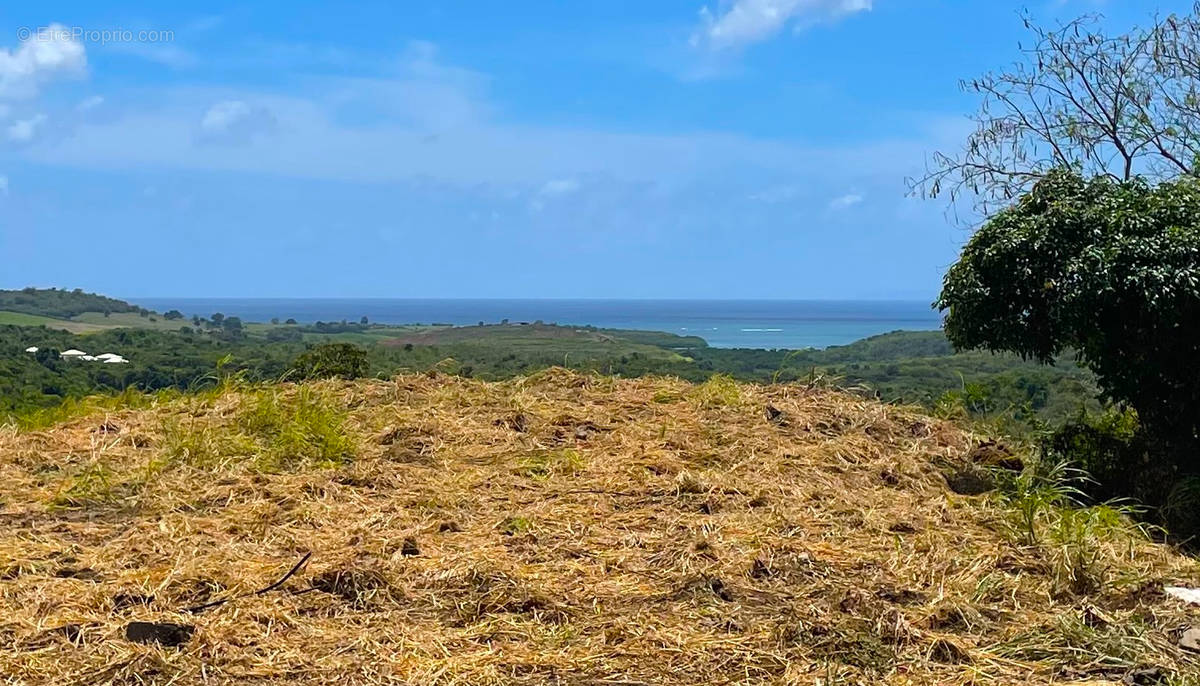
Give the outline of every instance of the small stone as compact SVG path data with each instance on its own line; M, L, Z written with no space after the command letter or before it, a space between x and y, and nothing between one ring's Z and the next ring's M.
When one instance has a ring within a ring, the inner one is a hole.
M1179 640L1179 646L1184 649L1196 652L1200 652L1200 626L1193 626L1185 631L1181 636Z
M986 440L977 445L969 454L969 458L973 463L985 466L995 467L1020 473L1024 468L1024 461L1008 446L1001 442L993 440Z
M1130 686L1157 686L1168 683L1169 675L1162 669L1158 667L1146 667L1132 670L1123 677L1121 683Z
M121 432L121 427L112 421L106 420L93 430L94 433L105 434L115 434Z
M149 595L134 593L118 593L112 597L113 610L118 611L139 606L148 606L153 603L155 599L153 595Z
M57 569L54 574L56 578L65 579L76 579L94 582L104 581L102 575L90 568L84 567L79 568L68 567Z
M773 576L773 572L768 563L764 562L761 558L756 558L753 562L749 574L750 577L756 579L764 579Z
M493 424L497 426L504 426L513 431L519 433L525 433L528 428L528 420L525 414L517 412L502 418L498 419Z
M768 497L760 494L755 496L748 501L748 506L752 508L758 508L766 506L770 504L770 501Z
M948 639L943 638L939 638L934 641L930 651L930 656L934 661L945 664L962 664L971 663L972 659L969 653L964 647L957 643Z
M708 581L709 587L714 594L723 601L728 602L733 601L733 597L728 588L720 578L714 577Z
M1113 624L1113 619L1096 606L1089 604L1082 609L1081 618L1085 625L1094 628L1101 628L1109 626Z
M442 533L452 533L461 532L462 529L458 522L453 520L445 521L439 524L438 531Z
M156 643L167 646L178 646L188 641L194 632L195 626L164 622L160 623L135 621L130 623L126 626L125 635L128 640L138 643Z
M993 477L982 469L966 467L945 476L947 484L955 494L974 496L989 492L995 488L995 482Z
M906 588L899 589L888 587L877 590L876 597L887 602L903 605L911 605L924 603L927 599L927 595L919 591Z
M788 422L787 421L786 413L772 405L768 404L765 408L765 416L768 421L779 426L786 426Z
M420 555L420 550L415 538L411 537L404 538L401 548L401 555L406 556L416 556Z

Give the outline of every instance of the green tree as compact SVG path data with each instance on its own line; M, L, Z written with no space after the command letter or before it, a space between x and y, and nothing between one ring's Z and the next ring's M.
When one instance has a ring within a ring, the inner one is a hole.
M171 321L182 319L184 316L179 310L173 309L163 314L163 318L166 320Z
M955 347L1008 351L1049 364L1063 351L1074 351L1080 361L1093 371L1105 397L1135 409L1154 458L1139 471L1138 494L1162 502L1163 488L1200 475L1200 340L1200 180L1189 178L1152 185L1139 178L1120 182L1103 175L1087 181L1069 170L1051 171L1012 206L994 215L969 241L947 274L936 306L947 313L944 330Z
M369 366L366 350L348 343L329 343L316 346L298 356L293 363L292 371L295 376L302 379L315 378L334 378L353 379L366 376Z

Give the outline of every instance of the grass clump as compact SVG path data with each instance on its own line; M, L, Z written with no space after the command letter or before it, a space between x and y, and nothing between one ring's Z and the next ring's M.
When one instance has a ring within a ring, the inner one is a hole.
M705 382L695 387L691 393L692 397L701 408L713 408L730 407L738 405L741 400L741 393L739 385L732 377L724 374L715 374Z
M163 457L169 462L183 464L193 467L208 469L218 468L231 458L253 454L255 446L246 436L206 422L192 420L182 421L177 418L171 418L164 421L160 429L163 447Z
M497 530L503 534L509 536L515 536L523 534L531 530L533 526L532 520L523 516L515 515L506 518L497 525Z
M51 507L57 509L74 509L110 505L130 494L130 484L124 481L108 466L102 462L97 461L92 463L75 475L67 479L51 500Z
M333 466L349 462L356 455L357 443L347 430L348 413L335 406L332 399L308 386L302 386L295 394L286 394L275 388L262 389L251 394L238 418L238 424L246 433L257 438L261 446L259 457L259 466L268 471L293 468L303 464L318 466Z
M544 451L528 455L520 459L516 470L519 475L534 479L545 479L558 475L575 475L582 471L585 465L584 457L576 450L568 448L564 449Z
M46 429L71 420L102 412L111 412L121 410L144 409L151 406L156 394L148 394L135 387L131 386L118 393L107 395L94 395L76 399L68 397L58 404L50 407L38 408L12 414L10 419L21 431L34 431Z
M1086 474L1063 463L1048 466L1035 462L1016 474L999 471L999 501L1008 512L1007 530L1011 538L1020 544L1041 551L1051 564L1057 590L1083 596L1100 592L1112 579L1112 573L1130 543L1147 539L1146 528L1134 520L1138 510L1130 504L1118 501L1085 506L1083 492L1075 485L1088 481Z
M1068 668L1110 669L1119 670L1130 669L1140 664L1145 656L1157 651L1146 625L1136 621L1128 621L1116 624L1091 620L1078 613L1063 614L1048 624L1039 626L1022 633L996 647L993 652L1001 657L1053 664Z

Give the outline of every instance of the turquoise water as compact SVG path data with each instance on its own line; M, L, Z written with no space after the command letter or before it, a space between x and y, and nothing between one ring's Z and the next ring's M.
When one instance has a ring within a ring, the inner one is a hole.
M392 324L443 323L462 325L508 320L661 331L702 337L715 347L790 349L842 345L873 335L898 330L932 330L940 328L940 316L923 301L658 300L359 299L158 298L130 298L131 302L160 312L175 308L187 314L207 317L216 312L250 321L293 318L300 322L357 320L366 315L371 322Z

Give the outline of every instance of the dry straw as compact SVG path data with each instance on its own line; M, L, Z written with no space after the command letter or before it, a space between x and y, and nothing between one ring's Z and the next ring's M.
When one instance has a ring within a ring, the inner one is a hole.
M1195 683L1198 660L1174 646L1174 633L1196 613L1160 592L1161 584L1196 585L1197 565L1168 549L1130 537L1095 542L1095 566L1104 577L1083 596L1062 585L1052 545L1028 546L1007 533L1008 513L994 499L951 494L942 472L965 462L979 437L919 413L828 389L591 377L556 369L507 382L487 383L440 375L401 376L391 381L247 387L153 401L135 409L98 410L42 431L0 429L0 674L18 684L497 684L530 683L659 684L789 683L810 684L1113 683L1138 669L1167 683ZM191 624L195 631L180 647L134 644L123 633L131 620ZM311 558L279 587L253 595L279 579L309 553ZM234 597L197 613L182 610Z

